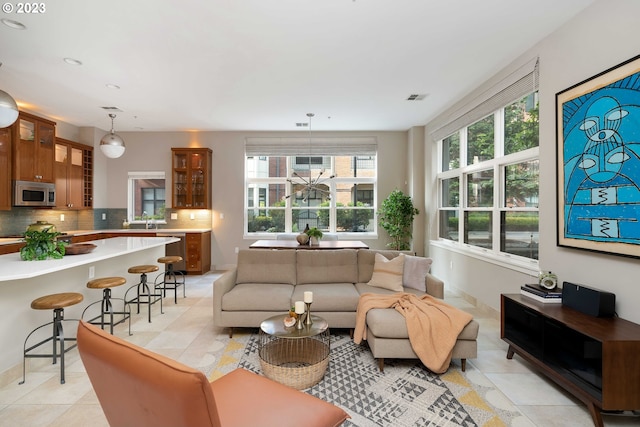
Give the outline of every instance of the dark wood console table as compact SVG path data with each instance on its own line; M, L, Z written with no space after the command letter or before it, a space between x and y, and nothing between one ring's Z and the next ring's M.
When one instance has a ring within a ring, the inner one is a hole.
M367 249L370 247L361 241L329 240L320 240L319 245L301 245L295 240L258 240L249 246L249 248L268 249L285 249L308 250L337 249Z
M501 338L509 344L507 358L511 359L515 353L532 364L548 377L586 404L596 427L603 427L601 410L614 411L628 411L640 409L640 325L620 318L600 318L587 315L559 304L545 304L519 294L501 294Z

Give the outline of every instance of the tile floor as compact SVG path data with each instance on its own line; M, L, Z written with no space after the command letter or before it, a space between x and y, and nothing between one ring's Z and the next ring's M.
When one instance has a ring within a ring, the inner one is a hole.
M591 418L581 403L532 370L527 363L515 356L513 360L506 360L506 344L499 339L499 322L494 313L487 313L477 309L449 290L444 300L472 313L480 323L479 350L478 359L468 361L486 375L511 401L524 415L514 427L551 426L572 427L593 426ZM75 349L67 353L66 385L59 384L59 367L33 358L36 365L27 370L26 384L18 385L21 374L0 389L0 426L61 426L70 427L91 425L95 427L108 425ZM215 353L226 345L216 337L225 336L225 331L212 325L212 284L218 274L210 273L204 276L187 276L187 299L179 298L177 306L167 297L163 316L156 307L151 323L147 323L146 314L134 315L132 323L133 336L127 337L125 325L119 325L114 334L192 366L207 371L216 364ZM621 416L605 415L605 426L640 426L640 416Z

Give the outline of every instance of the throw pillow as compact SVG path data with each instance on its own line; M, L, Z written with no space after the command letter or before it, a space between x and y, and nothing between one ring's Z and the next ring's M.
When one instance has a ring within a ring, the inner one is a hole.
M430 269L433 260L430 258L406 255L405 258L403 276L403 286L426 292L425 278Z
M371 286L377 287L398 292L403 292L403 285L402 281L405 256L401 254L391 260L376 252L373 273L371 279L368 283Z

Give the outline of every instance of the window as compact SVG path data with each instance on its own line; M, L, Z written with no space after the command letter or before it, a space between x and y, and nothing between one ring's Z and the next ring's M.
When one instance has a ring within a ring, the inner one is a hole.
M144 222L148 220L165 221L165 209L166 205L165 198L166 191L165 186L165 172L129 172L128 177L128 212L127 214L129 222Z
M441 139L439 143L440 163L438 178L438 238L465 245L471 250L487 251L499 255L538 259L538 211L539 177L538 99L536 91L520 97L515 101Z
M319 228L325 232L342 233L375 233L376 163L376 155L342 155L302 156L298 155L280 156L254 156L246 155L245 234L258 234L292 232L301 232L306 226Z

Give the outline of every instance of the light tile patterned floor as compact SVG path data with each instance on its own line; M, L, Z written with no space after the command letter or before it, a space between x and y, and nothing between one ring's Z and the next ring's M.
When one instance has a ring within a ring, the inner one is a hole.
M494 312L489 314L477 309L449 290L444 301L472 313L480 323L479 350L478 358L469 361L489 378L520 410L530 420L513 427L541 426L578 427L593 425L589 414L581 403L532 370L527 363L516 357L512 360L506 360L506 344L499 338L499 323ZM41 364L28 370L26 384L18 385L21 375L0 389L0 426L61 426L70 427L90 425L96 427L108 425L76 351L67 353L66 384L60 385L58 365ZM159 308L154 307L153 322L148 324L145 314L135 315L132 324L132 336L128 338L124 324L117 327L115 334L150 349L207 372L211 371L227 342L226 332L212 324L212 284L218 274L210 273L204 276L187 276L187 299L179 298L177 305L167 297L164 307L165 314L159 315ZM640 417L625 417L608 415L604 417L606 427L631 426L640 425Z

